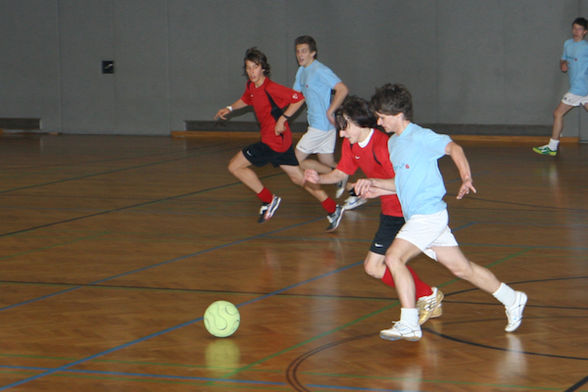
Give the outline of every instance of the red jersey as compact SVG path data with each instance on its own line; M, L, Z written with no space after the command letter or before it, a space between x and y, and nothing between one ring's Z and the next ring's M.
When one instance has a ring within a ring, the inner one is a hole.
M244 92L241 99L245 104L253 106L257 119L260 124L261 141L266 144L273 150L277 152L285 152L292 145L292 134L288 122L285 122L285 131L278 135L275 134L275 129L276 121L271 114L272 107L267 94L271 96L273 100L280 108L284 108L293 103L298 102L304 99L303 94L290 88L281 85L272 81L267 76L260 87L255 87L254 83L248 81Z
M359 167L367 177L372 178L389 179L395 177L395 173L391 162L390 161L387 142L388 142L389 135L374 129L367 145L362 148L359 143L351 144L347 138L343 141L340 160L336 168L348 175L353 175ZM386 215L399 217L403 216L401 206L398 198L396 194L390 195L380 196L382 214Z

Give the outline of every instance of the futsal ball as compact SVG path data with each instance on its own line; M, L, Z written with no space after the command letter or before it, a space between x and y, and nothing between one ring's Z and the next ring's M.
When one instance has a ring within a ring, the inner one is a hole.
M210 305L209 305L204 314L204 323L205 327L210 334L216 337L227 337L235 333L239 326L240 322L240 315L238 310L231 302L220 300L214 302Z

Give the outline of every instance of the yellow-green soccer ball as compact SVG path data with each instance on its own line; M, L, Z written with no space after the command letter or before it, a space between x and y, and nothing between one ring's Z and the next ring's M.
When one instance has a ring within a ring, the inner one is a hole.
M230 302L221 300L213 302L211 305L209 305L204 314L204 323L205 327L210 334L216 337L228 337L237 331L240 323L240 315L238 309Z

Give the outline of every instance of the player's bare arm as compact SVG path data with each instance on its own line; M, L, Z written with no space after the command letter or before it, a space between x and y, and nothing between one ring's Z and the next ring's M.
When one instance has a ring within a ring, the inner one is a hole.
M317 184L334 184L344 180L349 176L347 174L337 169L335 169L328 173L319 175L317 171L310 169L304 171L305 176L305 180L312 183Z
M230 105L219 110L216 114L214 118L215 120L221 118L219 119L227 120L226 116L234 110L240 109L244 107L249 106L247 104L240 99L239 99Z
M333 89L335 93L331 101L331 103L327 111L327 117L332 125L335 125L334 113L336 110L342 103L344 99L348 94L348 89L346 85L342 82L338 82Z
M473 179L472 179L470 167L462 147L453 141L448 143L445 149L446 154L451 157L459 172L462 183L459 190L457 195L457 199L462 199L463 197L471 192L475 193L477 192L473 185Z
M275 134L278 135L285 131L285 122L297 112L301 108L305 101L303 98L302 100L291 104L285 109L283 114L276 122L275 130Z
M363 198L374 198L387 195L391 195L396 193L396 189L394 179L365 178L357 180L355 184L353 184L354 188L356 194Z

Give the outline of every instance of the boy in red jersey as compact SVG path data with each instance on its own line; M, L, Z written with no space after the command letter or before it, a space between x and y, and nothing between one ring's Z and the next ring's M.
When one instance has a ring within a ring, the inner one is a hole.
M336 124L341 136L345 138L342 145L341 158L336 169L326 174L319 174L313 170L305 170L305 180L317 184L330 184L339 182L354 174L357 169L361 168L365 175L371 178L392 179L395 175L389 156L387 143L389 135L374 129L377 120L367 101L355 96L347 96L342 105L335 113ZM364 262L364 268L367 274L382 281L390 287L395 287L390 270L386 267L385 260L386 251L405 222L397 194L380 196L381 204L380 224ZM419 323L422 324L432 317L439 317L442 313L442 305L443 293L435 287L433 288L421 281L416 273L410 268L415 284L417 304L419 311Z
M225 119L228 114L235 110L252 105L260 125L261 141L245 147L231 159L228 168L230 172L254 192L262 203L260 210L258 222L263 223L271 218L281 203L281 198L264 187L256 173L249 167L252 165L260 167L270 163L275 167L280 167L289 177L293 183L303 187L320 202L329 215L327 217L329 224L327 231L335 231L340 222L343 214L342 207L338 206L327 194L316 185L305 183L303 173L296 158L292 145L292 135L287 120L297 112L304 102L304 98L301 93L276 83L270 80L270 66L265 55L256 48L251 48L246 51L244 62L244 70L249 79L244 94L232 104L219 110L215 115L215 119Z

